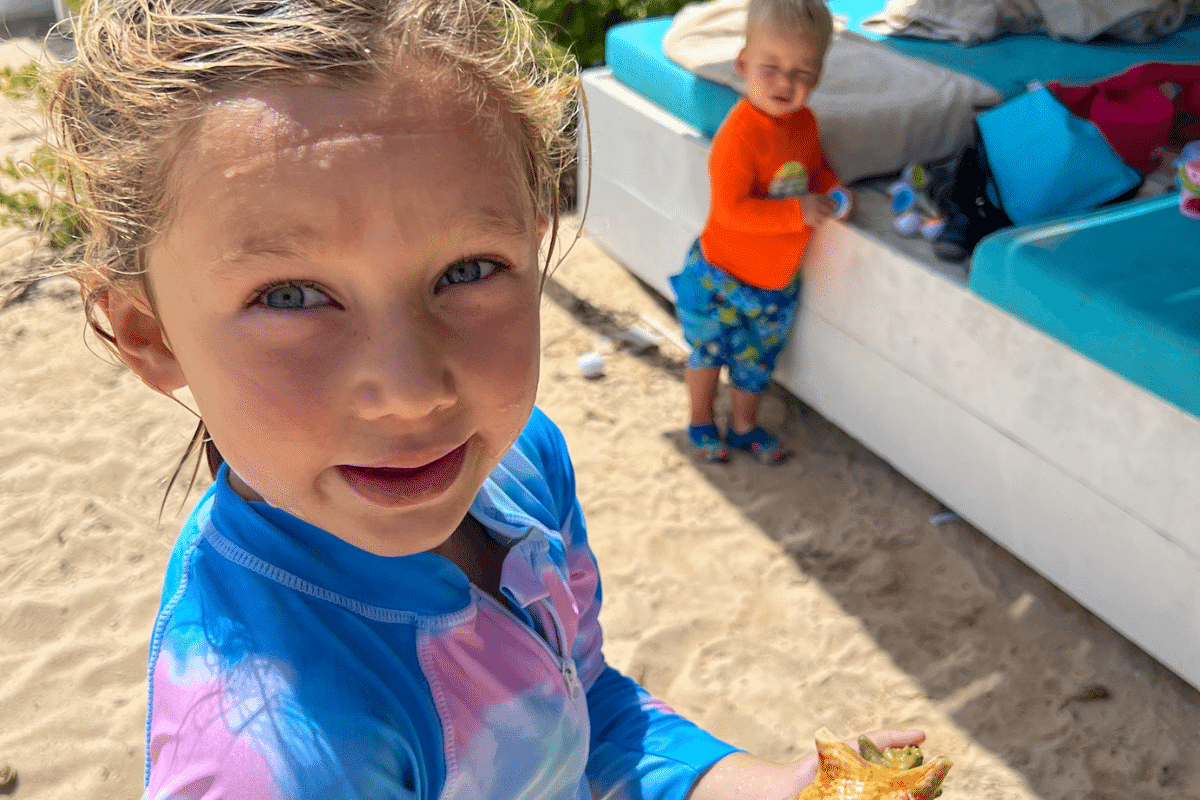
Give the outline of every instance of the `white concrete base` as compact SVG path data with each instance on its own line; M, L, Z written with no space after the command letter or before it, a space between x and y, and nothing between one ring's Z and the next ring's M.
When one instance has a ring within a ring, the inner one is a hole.
M0 0L0 22L12 20L19 20L52 16L54 12L53 0Z
M776 380L1194 685L1200 689L1200 421L971 294L961 268L919 257L919 247L889 234L890 213L883 195L861 190L854 224L830 223L818 231L806 260L802 307L795 334L780 360ZM707 216L707 142L699 132L617 83L604 68L585 72L592 135L590 208L584 221L585 232L637 276L670 299L667 277L676 271Z

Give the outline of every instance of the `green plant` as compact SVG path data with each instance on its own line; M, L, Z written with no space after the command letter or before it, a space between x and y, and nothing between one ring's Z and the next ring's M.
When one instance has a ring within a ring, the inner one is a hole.
M65 248L84 235L88 230L82 216L74 206L59 199L66 194L69 184L69 175L66 168L56 157L48 146L42 145L35 150L28 161L18 162L9 157L0 166L0 175L20 184L37 186L44 189L44 194L31 189L19 188L9 192L0 190L0 224L15 226L26 230L43 232L55 248ZM37 64L32 62L16 69L6 66L0 69L0 94L13 99L28 99L38 93L39 79Z
M43 232L51 245L57 248L66 248L87 233L87 226L81 214L72 204L57 199L67 189L69 177L66 168L55 156L49 146L43 145L33 152L28 162L17 163L9 156L0 167L0 174L18 182L44 185L50 198L46 203L36 191L28 189L18 189L11 192L0 191L0 224L11 225L28 230Z
M573 53L582 68L604 64L605 35L610 27L625 21L673 15L689 0L520 0L523 6L543 23L556 45Z
M32 96L38 85L39 77L36 63L32 62L16 69L6 65L0 69L0 94L13 99L23 99Z

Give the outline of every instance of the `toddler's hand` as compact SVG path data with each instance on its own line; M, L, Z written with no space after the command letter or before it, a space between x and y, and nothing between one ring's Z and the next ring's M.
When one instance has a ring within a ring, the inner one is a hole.
M805 223L809 226L814 228L832 216L837 207L835 201L823 194L816 194L810 193L803 196L802 203Z

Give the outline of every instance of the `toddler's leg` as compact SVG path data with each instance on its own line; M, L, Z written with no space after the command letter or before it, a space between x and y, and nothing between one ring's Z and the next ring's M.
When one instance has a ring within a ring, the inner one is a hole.
M763 292L760 301L761 310L746 319L746 325L737 335L737 342L729 365L732 390L732 414L725 442L731 447L747 451L765 463L782 464L790 454L782 448L776 438L758 426L757 419L762 395L768 387L777 358L785 343L794 318L795 298L778 292Z
M682 272L669 278L676 295L676 313L686 340L691 348L685 380L688 390L690 409L689 439L698 456L711 461L724 462L730 457L714 420L714 406L721 366L727 363L728 349L726 340L730 319L729 310L736 319L736 309L729 308L726 299L717 291L722 282L732 280L706 262L697 239L687 254Z
M690 407L690 425L708 425L714 423L714 404L719 382L720 367L706 367L704 368L688 368L685 379L689 395Z
M731 392L732 400L732 415L729 428L726 435L726 442L729 446L749 452L762 462L770 464L782 464L791 454L782 448L776 438L757 425L757 415L762 393L745 391L734 386Z
M735 386L731 388L731 405L732 409L730 431L740 435L745 435L757 426L757 416L761 400L761 393L753 393L741 390Z
M699 456L709 461L718 462L728 461L729 455L715 424L713 407L717 390L720 367L688 368L685 378L689 394L691 419L688 431L691 444Z

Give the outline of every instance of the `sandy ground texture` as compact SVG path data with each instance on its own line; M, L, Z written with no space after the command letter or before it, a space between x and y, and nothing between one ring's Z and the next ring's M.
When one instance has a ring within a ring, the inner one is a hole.
M562 428L574 454L581 500L604 577L607 657L686 715L735 744L769 758L790 759L811 751L813 732L823 725L844 736L883 726L921 727L929 733L925 750L953 759L945 800L1171 800L1200 796L1200 695L965 523L931 524L941 505L799 401L773 388L764 404L764 419L797 454L781 469L738 458L726 466L697 463L684 447L684 354L658 329L677 330L662 303L584 238L548 282L544 304L544 363L539 402ZM146 651L166 556L184 513L177 493L159 514L166 482L193 428L190 412L149 390L85 342L80 304L71 283L45 281L0 312L0 762L18 775L0 791L25 800L134 798L140 794L143 768ZM40 130L32 102L0 98L0 160L27 156ZM0 230L0 270L39 256L15 230ZM37 50L36 39L14 37L0 44L0 65L21 65ZM595 349L607 359L603 377L584 379L576 359ZM621 340L630 326L656 333L660 346L640 351Z

